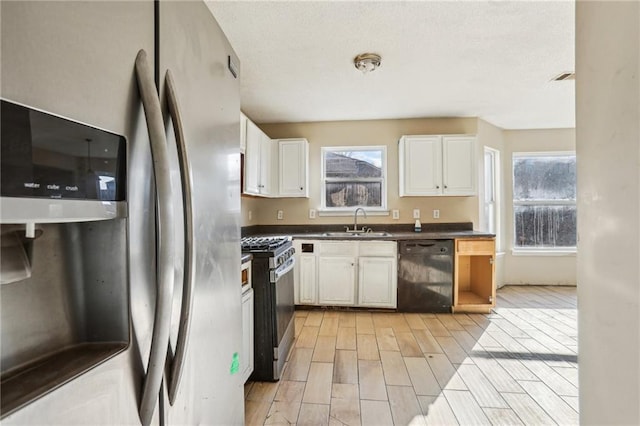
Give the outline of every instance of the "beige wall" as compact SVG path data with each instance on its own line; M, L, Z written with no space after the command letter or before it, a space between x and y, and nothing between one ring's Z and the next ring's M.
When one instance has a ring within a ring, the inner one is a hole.
M640 2L601 2L577 1L576 8L576 105L578 175L578 302L580 408L580 425L639 425L640 419L640 154Z
M399 197L398 178L398 141L401 136L407 134L477 134L477 118L427 118L419 119L326 122L258 125L268 136L275 139L280 138L303 137L309 141L309 199L262 199L257 206L259 224L321 224L350 223L352 218L342 216L326 216L309 219L309 208L318 209L321 203L320 172L321 146L350 146L383 145L387 146L387 178L388 210L400 209L400 220L395 220L390 216L370 216L359 223L366 224L403 223L413 223L412 212L415 207L421 209L421 222L454 222L469 221L478 224L478 197ZM440 219L432 219L432 209L440 209ZM277 210L284 210L284 221L277 220Z
M241 198L241 210L242 214L241 221L241 226L248 226L260 224L259 223L257 215L259 212L259 206L262 199L255 197L249 197L243 195ZM251 220L249 217L251 214Z
M503 160L504 191L505 199L504 208L505 240L506 244L504 280L508 284L552 284L576 285L576 255L559 256L521 255L514 256L511 251L513 244L513 210L512 206L513 188L511 168L512 164L512 153L520 152L575 151L575 129L546 129L544 130L512 130L504 131L505 143L505 154Z

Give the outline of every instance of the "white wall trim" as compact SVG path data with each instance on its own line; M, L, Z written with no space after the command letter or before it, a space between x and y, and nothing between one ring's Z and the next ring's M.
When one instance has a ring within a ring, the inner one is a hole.
M510 253L514 256L529 256L533 257L544 256L560 256L575 257L577 252L575 249L571 250L572 249L562 250L524 250L512 249Z

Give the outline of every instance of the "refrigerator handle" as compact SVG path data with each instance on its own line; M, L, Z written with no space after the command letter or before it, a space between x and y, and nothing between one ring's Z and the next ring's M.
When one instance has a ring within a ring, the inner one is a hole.
M174 275L174 260L175 250L174 245L172 196L169 159L163 119L158 95L154 80L152 69L149 65L146 52L140 49L136 58L135 65L137 79L149 135L156 189L157 227L157 281L155 315L149 360L139 410L139 414L142 425L146 426L150 424L161 387L170 333L171 305L173 297Z
M188 342L195 278L194 234L193 225L193 209L191 187L191 173L185 145L185 139L183 125L177 98L175 84L170 70L167 70L165 78L167 102L175 134L180 169L182 189L182 198L184 214L184 272L182 290L182 301L178 333L175 353L173 357L169 354L168 366L169 372L168 391L170 405L174 404L182 375Z

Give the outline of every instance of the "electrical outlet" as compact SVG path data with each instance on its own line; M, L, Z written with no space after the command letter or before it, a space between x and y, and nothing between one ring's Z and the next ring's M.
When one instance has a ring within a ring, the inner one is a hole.
M316 210L314 209L309 209L309 219L315 219L316 217Z
M398 209L394 209L393 211L392 209L392 218L396 220L400 218L400 213Z
M416 219L420 219L420 209L414 209L413 212L413 218Z
M278 210L277 213L277 218L278 220L282 220L283 218L283 212L282 210Z
M252 212L251 209L248 213L248 218L250 222L252 219Z
M434 209L433 212L433 218L435 219L439 219L440 217L440 210L436 209Z

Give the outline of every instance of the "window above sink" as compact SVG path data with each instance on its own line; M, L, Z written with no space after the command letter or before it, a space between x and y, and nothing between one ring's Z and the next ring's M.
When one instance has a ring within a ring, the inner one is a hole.
M367 212L386 212L387 198L386 178L387 174L386 159L386 146L360 146L358 147L322 147L321 164L322 175L321 192L321 212L326 213L336 213L347 212L351 214L356 206L366 208Z

